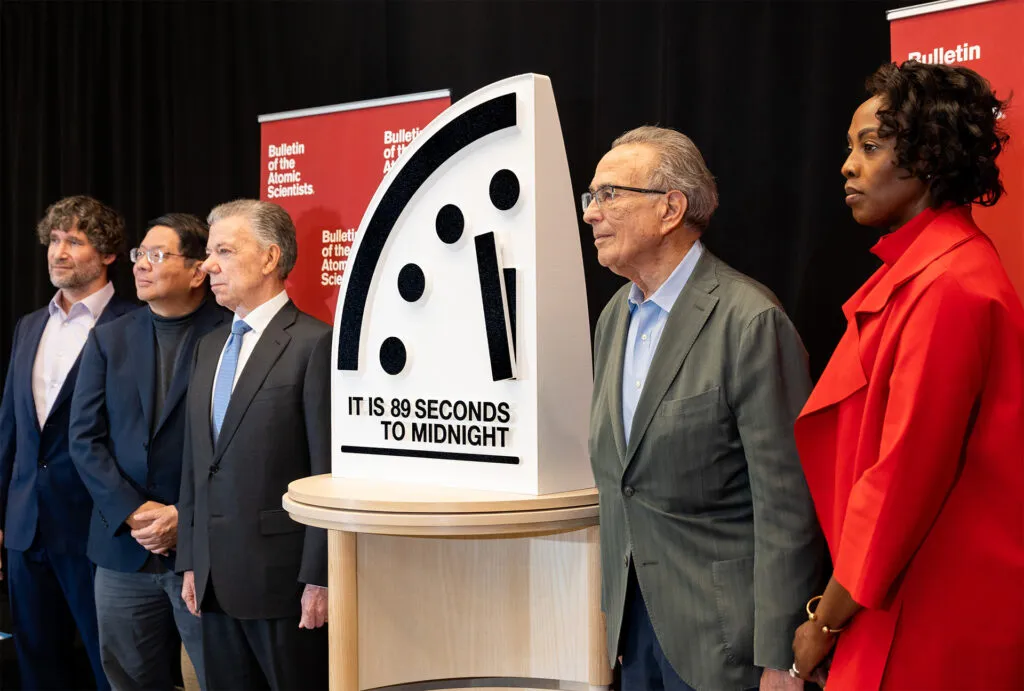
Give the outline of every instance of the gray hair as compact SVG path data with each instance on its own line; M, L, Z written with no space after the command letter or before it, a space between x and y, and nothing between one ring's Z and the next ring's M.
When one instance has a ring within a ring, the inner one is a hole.
M219 221L232 217L244 217L248 222L259 245L264 249L277 244L281 253L278 265L278 272L281 279L286 279L294 267L297 259L296 230L293 221L287 211L275 203L249 199L240 199L216 206L208 215L207 221L210 226Z
M657 151L659 158L658 164L652 172L649 184L653 187L669 190L679 190L685 195L688 204L683 220L683 224L703 233L718 205L717 185L699 150L689 137L673 129L650 126L642 126L620 135L612 144L613 149L618 146L636 144L648 145Z

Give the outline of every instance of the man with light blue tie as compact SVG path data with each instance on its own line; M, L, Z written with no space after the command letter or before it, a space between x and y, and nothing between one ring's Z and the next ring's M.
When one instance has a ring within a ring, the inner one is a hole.
M592 226L599 263L629 280L602 311L594 338L595 374L589 451L599 493L603 608L607 615L608 658L622 660L622 691L664 690L798 691L804 682L787 674L792 657L789 639L800 622L803 604L822 586L824 547L795 447L793 424L810 390L806 355L797 332L771 291L714 257L700 241L718 204L717 186L694 143L682 133L663 128L642 127L620 136L599 163L590 187L583 196L584 221Z
M216 207L209 215L210 233L203 269L209 273L211 289L219 304L235 312L232 324L213 331L199 342L193 361L187 403L186 444L179 504L177 571L184 575L182 596L194 615L201 616L208 689L258 689L327 688L326 590L327 564L325 531L296 524L281 507L281 498L292 479L330 472L329 326L298 310L285 292L284 281L295 264L297 253L294 225L285 210L273 203L241 199Z

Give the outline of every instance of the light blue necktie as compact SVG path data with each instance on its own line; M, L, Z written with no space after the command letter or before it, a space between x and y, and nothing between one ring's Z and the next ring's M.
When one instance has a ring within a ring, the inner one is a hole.
M241 319L233 323L230 336L226 345L218 372L213 399L212 422L213 440L216 444L231 396L244 333L251 330L250 326Z

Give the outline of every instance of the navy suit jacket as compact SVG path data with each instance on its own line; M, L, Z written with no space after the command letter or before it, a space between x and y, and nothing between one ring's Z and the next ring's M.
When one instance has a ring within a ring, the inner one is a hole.
M12 351L0 408L0 516L4 517L4 544L7 548L24 551L32 546L38 531L39 537L37 545L55 553L84 555L92 501L71 460L68 433L71 400L81 361L81 354L71 369L42 428L39 424L32 389L32 372L39 343L49 317L48 308L44 307L23 317L15 327ZM96 322L97 327L137 308L135 304L114 295Z
M71 410L70 433L71 456L94 503L89 531L88 557L99 566L123 572L136 572L150 554L132 538L125 520L149 499L168 505L177 504L180 487L185 415L185 394L195 345L202 336L231 319L231 313L219 307L209 295L197 312L181 348L159 420L153 426L156 361L153 313L145 307L92 331L85 346Z

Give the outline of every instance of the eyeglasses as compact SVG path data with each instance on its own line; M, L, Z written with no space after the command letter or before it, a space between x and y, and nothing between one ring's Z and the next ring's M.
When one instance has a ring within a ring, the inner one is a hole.
M581 194L581 203L584 214L589 207L592 201L596 201L598 207L607 202L615 199L619 192L626 191L648 194L665 194L668 190L661 190L615 185L603 185L592 191L588 190Z
M129 253L129 258L132 263L136 263L144 257L152 264L162 263L166 257L177 256L187 258L187 255L176 253L168 252L161 250L145 250L141 248L132 248Z

